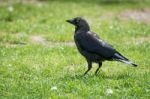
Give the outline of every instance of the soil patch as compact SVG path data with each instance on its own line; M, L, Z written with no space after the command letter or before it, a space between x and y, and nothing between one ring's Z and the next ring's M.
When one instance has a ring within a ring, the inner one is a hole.
M136 20L142 22L150 24L150 9L146 8L148 9L133 10L127 10L119 14L121 15L118 15L124 18Z

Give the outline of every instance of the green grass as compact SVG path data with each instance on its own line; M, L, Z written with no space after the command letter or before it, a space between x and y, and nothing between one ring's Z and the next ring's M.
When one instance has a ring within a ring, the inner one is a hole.
M141 9L148 8L150 3L149 2L137 3L130 2L108 3L99 2L99 0L94 0L87 2L78 0L74 1L68 0L54 0L52 1L27 3L13 2L2 2L0 5L0 76L0 99L52 99L56 99L60 98L65 99L83 99L81 98L90 99L139 99L150 99L150 29L150 25L143 22L138 22L134 20L125 20L117 16L122 12L131 9ZM85 60L78 52L75 46L70 42L73 42L73 37L74 27L64 21L77 16L81 16L87 19L90 24L93 31L97 32L99 36L110 43L124 55L132 60L140 66L135 68L116 62L105 62L97 76L93 75L98 65L95 64L90 72L84 78L82 75L88 67ZM37 41L32 40L34 36L42 37L45 41ZM10 6L13 6L13 12L8 11ZM111 94L107 93L108 88L114 92Z

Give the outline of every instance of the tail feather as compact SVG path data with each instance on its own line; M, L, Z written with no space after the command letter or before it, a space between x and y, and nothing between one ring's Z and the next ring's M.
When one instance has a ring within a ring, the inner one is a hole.
M132 66L137 67L138 65L130 61L118 59L117 60L121 62Z
M128 59L122 55L118 52L114 54L113 57L115 59L119 59L126 60L130 60Z
M118 52L114 54L112 58L114 60L120 61L121 62L135 67L138 66L138 65L132 62L128 59L122 55Z

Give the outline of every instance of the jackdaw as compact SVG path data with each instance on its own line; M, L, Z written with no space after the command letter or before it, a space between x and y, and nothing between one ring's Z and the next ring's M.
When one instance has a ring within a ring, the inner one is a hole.
M98 63L99 65L99 66L95 72L95 74L97 74L99 69L102 65L102 62L106 61L104 60L113 61L118 61L132 66L136 67L137 65L133 63L128 59L121 54L109 44L101 39L97 34L91 31L90 32L90 27L86 20L80 17L77 17L66 21L74 25L75 26L74 39L76 45L79 52L84 56L87 61L88 65L88 67L87 71L85 71L84 75L88 73L88 71L90 71L92 67L92 62Z

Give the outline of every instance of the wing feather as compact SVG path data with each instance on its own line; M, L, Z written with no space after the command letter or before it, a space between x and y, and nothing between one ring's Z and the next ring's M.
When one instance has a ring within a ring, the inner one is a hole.
M114 54L116 51L112 46L102 40L96 35L94 34L96 33L91 32L87 32L89 33L84 34L84 38L80 38L80 41L78 43L79 46L84 50L90 53L98 54L99 55L105 58L111 58Z

